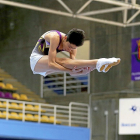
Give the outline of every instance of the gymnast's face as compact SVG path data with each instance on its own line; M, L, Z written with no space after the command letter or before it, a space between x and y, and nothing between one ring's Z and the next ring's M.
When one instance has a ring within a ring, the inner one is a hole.
M67 39L67 37L64 38L63 49L64 51L71 52L71 51L76 49L78 47L74 44L72 44L68 41L66 41Z

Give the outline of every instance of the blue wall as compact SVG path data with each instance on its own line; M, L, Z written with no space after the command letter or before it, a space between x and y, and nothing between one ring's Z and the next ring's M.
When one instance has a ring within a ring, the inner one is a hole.
M59 125L47 124L31 122L24 122L12 120L6 120L0 119L0 137L20 138L25 139L30 139L47 140L90 140L90 129L86 128L78 127L72 127Z

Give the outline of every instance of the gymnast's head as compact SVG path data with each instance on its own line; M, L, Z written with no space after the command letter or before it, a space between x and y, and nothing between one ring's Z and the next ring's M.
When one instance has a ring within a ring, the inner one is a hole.
M74 45L78 47L83 45L85 38L85 32L83 30L74 28L70 30L66 35L67 39L66 37L66 41L70 42L69 43Z

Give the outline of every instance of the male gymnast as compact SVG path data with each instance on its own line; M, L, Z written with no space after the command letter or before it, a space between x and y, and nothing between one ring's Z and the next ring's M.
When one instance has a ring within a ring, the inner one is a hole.
M85 37L85 33L83 30L74 28L75 29L72 29L66 34L56 30L52 30L45 33L40 37L31 54L30 59L30 65L32 70L34 74L39 74L44 76L44 77L48 75L49 74L57 72L66 72L73 76L77 75L84 75L96 69L97 69L98 72L107 72L111 67L119 64L120 62L120 58L104 58L88 60L78 60L76 59L77 47L79 47L83 45ZM70 53L70 58L60 58L56 57L57 53L62 51L66 51Z

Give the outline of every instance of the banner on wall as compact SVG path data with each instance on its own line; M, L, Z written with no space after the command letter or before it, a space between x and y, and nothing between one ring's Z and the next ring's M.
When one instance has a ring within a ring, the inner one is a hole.
M119 134L122 135L129 135L140 134L140 98L129 98L125 99L120 99L119 102Z
M136 81L140 80L140 38L135 38L137 39L132 39L132 47L131 51L132 49L131 53L132 51L131 56L131 79L132 81Z

